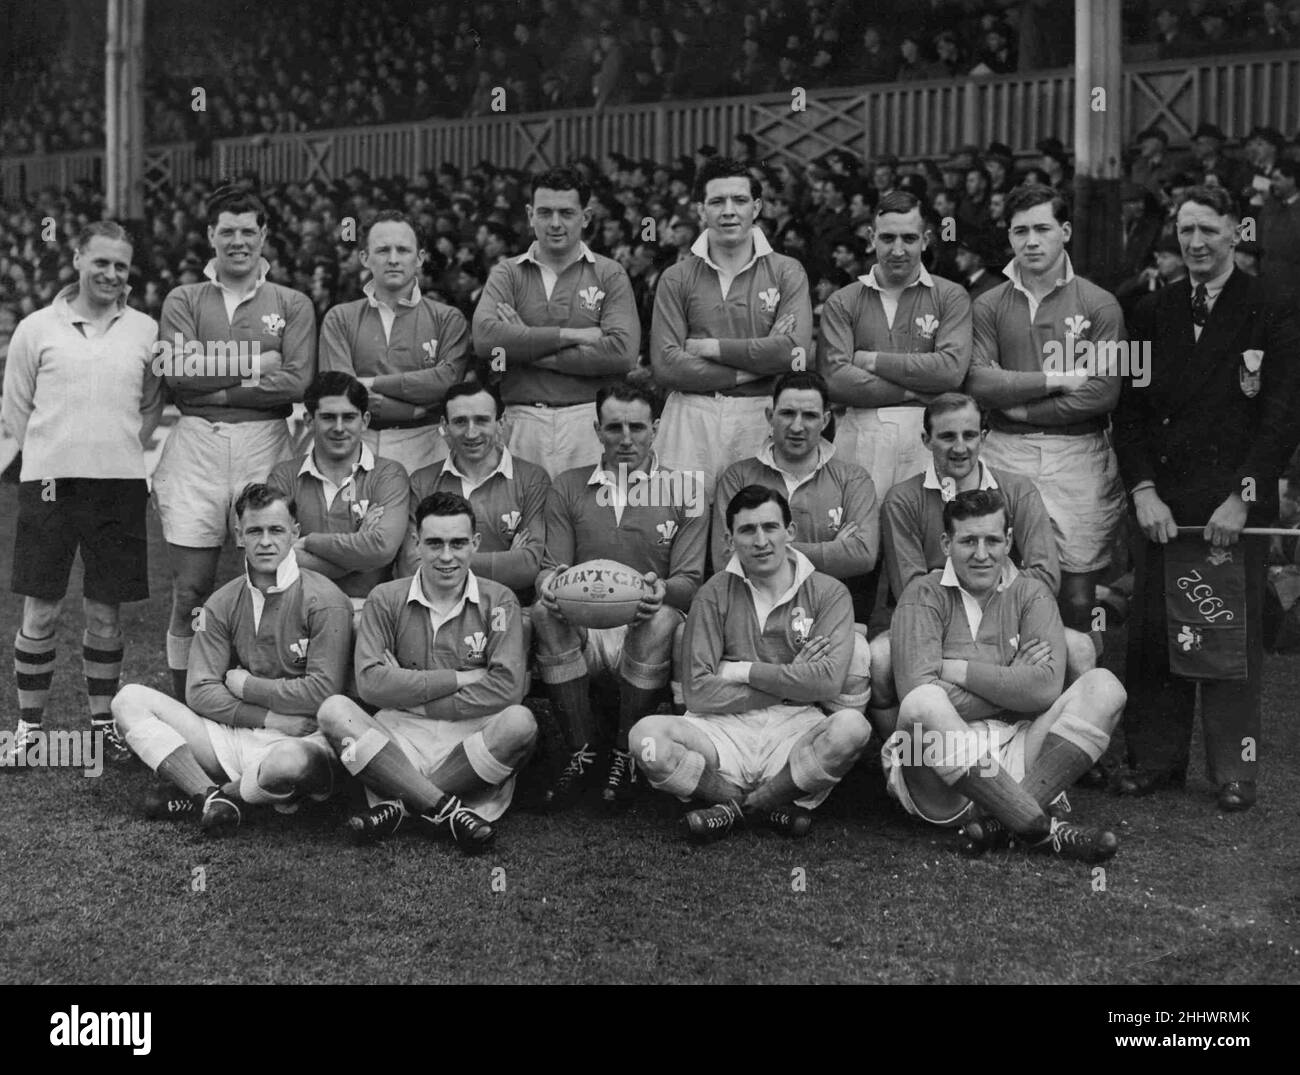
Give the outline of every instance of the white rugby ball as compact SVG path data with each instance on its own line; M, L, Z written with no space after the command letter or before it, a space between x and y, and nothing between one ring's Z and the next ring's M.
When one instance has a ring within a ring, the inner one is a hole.
M574 625L591 628L606 628L631 624L645 589L645 583L639 573L621 563L605 559L596 559L572 566L559 573L554 579L553 590L557 603L567 620Z

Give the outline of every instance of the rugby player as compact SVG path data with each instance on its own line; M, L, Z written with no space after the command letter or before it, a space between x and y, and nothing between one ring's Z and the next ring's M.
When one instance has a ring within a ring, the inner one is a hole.
M162 523L172 570L173 601L166 645L176 698L186 698L186 672L197 612L213 589L222 544L233 530L233 503L248 483L262 481L276 463L293 453L286 421L315 373L316 317L309 297L266 279L269 263L260 255L267 235L265 206L256 195L238 187L222 187L212 194L207 205L208 237L215 255L205 268L206 282L178 286L168 294L161 313L160 336L164 344L194 344L208 355L232 353L251 363L258 376L255 384L243 384L241 375L210 361L203 376L174 365L165 380L182 415L166 440L153 480L153 495Z
M896 730L881 751L889 790L908 812L940 826L964 824L969 854L1012 843L1093 863L1111 857L1119 846L1115 835L1064 819L1069 806L1057 797L1102 757L1125 704L1125 690L1106 669L1091 669L1062 692L1065 675L1065 635L1055 599L1045 584L1018 570L1008 557L1012 542L1005 501L999 491L976 489L959 493L943 507L945 567L914 579L905 588L892 622L894 675L901 701Z
M826 381L814 371L784 373L775 382L771 404L765 409L771 435L756 457L733 464L721 475L714 496L711 562L720 569L730 558L725 510L734 495L744 486L759 485L775 489L788 498L796 537L790 546L806 556L816 570L843 582L861 608L854 616L864 626L870 611L866 606L867 577L876 566L880 535L877 496L869 475L859 466L838 457L835 445L821 438L831 419ZM862 709L866 704L870 665L865 626L858 629L850 675L863 681L851 696L841 696L840 705ZM675 653L675 667L680 670L686 665ZM675 695L681 686L674 680Z
M374 586L389 580L406 533L408 477L400 462L376 456L363 439L369 417L369 393L356 377L341 371L319 373L305 392L304 401L313 432L313 446L303 455L277 463L266 480L270 487L296 503L301 536L293 543L298 565L332 579L349 599L357 615Z
M626 738L633 724L652 710L658 695L670 679L674 635L700 585L706 552L708 511L703 489L688 476L661 468L651 448L659 425L659 401L646 387L628 383L602 388L597 397L597 436L603 452L596 468L578 467L559 476L550 489L546 512L547 565L537 579L537 600L531 611L539 671L548 688L570 756L541 801L546 810L559 810L574 804L588 782L598 747L608 734L593 714L589 688L593 674L614 674L619 692L617 731L609 757L602 797L606 809L617 810L629 804L635 792L636 766ZM568 623L556 602L551 587L556 574L568 566L594 559L612 559L641 574L647 586L631 625L591 630Z
M761 209L761 185L740 163L717 157L706 162L696 176L693 194L697 213L706 226L686 257L665 270L657 285L651 331L650 357L656 383L670 393L665 404L658 444L665 468L695 475L711 490L718 475L732 463L756 455L765 438L764 415L776 375L812 366L812 314L806 273L796 259L776 252L756 222Z
M112 728L109 705L117 688L124 651L119 605L148 598L147 489L143 451L162 410L161 380L153 368L157 323L125 305L134 244L119 224L105 220L88 225L78 237L73 262L78 279L61 290L50 306L26 316L17 326L9 344L0 411L0 422L23 450L11 584L23 597L22 621L13 646L19 717L12 744L0 754L0 766L12 765L37 742L52 681L56 652L56 634L73 561L80 550L84 565L82 661L93 731L102 733L105 757L119 761L130 756Z
M324 700L343 689L351 653L351 608L345 595L326 577L299 566L293 551L299 532L292 498L256 482L243 489L234 504L245 555L245 571L215 592L202 608L191 654L185 704L145 685L127 684L111 700L116 726L136 755L170 784L146 796L145 813L155 819L199 817L202 830L212 836L225 835L240 825L243 805L270 804L289 811L301 795L321 800L332 794L336 769L333 755L314 718Z
M452 386L447 393L442 430L450 451L445 461L417 470L409 479L409 534L400 559L398 575L410 575L419 568L419 546L415 536L415 512L421 502L434 492L453 492L468 499L479 522L480 543L471 556L470 567L476 577L490 579L511 589L524 607L533 600L533 587L544 557L546 499L551 482L543 467L514 456L506 445L505 407L495 387L471 381ZM527 618L525 614L525 653L528 649Z
M500 386L510 430L508 445L513 456L543 466L552 478L572 467L595 465L599 451L587 432L596 418L594 399L599 388L620 382L636 365L640 346L640 326L628 274L615 260L593 253L581 239L591 219L589 184L574 170L560 167L534 176L527 214L536 239L528 251L492 268L472 320L475 355L503 373Z
M1113 295L1075 274L1065 247L1071 236L1068 205L1058 191L1032 184L1013 190L1005 203L1014 258L1003 270L1008 280L978 298L974 306L972 361L966 389L982 407L989 408L991 428L982 453L987 463L1028 476L1041 495L1057 535L1061 575L1059 602L1065 626L1093 635L1098 654L1101 636L1093 628L1096 586L1111 557L1112 542L1125 505L1116 460L1107 436L1110 415L1118 401L1122 377L1103 362L1074 364L1075 343L1111 344L1125 336L1122 312ZM1065 370L1048 366L1049 356L1059 351L1065 355Z
M868 273L831 295L822 308L818 369L826 377L832 403L848 406L843 421L837 424L836 447L838 457L866 468L879 495L925 468L921 407L930 396L960 388L970 364L971 301L963 286L929 273L920 261L931 239L919 200L905 191L890 191L877 204L871 235L877 262Z
M1042 500L1032 483L1021 475L990 466L980 457L987 430L987 416L972 398L961 393L943 393L925 406L923 413L923 441L932 456L924 472L894 486L885 496L880 515L882 553L890 597L881 610L889 617L909 582L945 565L943 507L959 493L979 489L999 491L1006 505L1013 546L1011 557L1022 573L1043 583L1056 595L1060 574L1055 535ZM871 641L872 700L869 715L884 737L892 732L897 716L898 698L894 690L889 630L875 633ZM1088 636L1067 630L1067 681L1095 666L1095 652Z
M372 278L363 286L364 298L332 307L323 318L320 336L320 371L341 371L357 377L370 394L370 420L361 437L375 456L400 462L409 474L444 457L447 451L438 429L440 410L447 389L463 379L469 364L468 324L461 311L420 293L418 278L427 256L417 223L405 213L384 210L371 221L364 234L362 262Z
M734 556L702 588L691 606L683 649L687 666L683 674L687 714L647 716L631 729L630 742L651 786L674 795L714 804L688 812L683 820L690 838L702 841L725 836L748 816L791 836L805 836L811 827L811 813L855 763L870 738L870 726L860 711L850 708L819 707L848 676L855 640L851 599L843 584L815 570L807 556L791 547L795 531L788 501L778 490L752 484L739 490L728 503L724 519Z
M524 661L519 604L507 587L475 575L469 565L479 541L473 507L460 495L438 491L421 502L416 513L422 566L413 576L377 586L363 610L354 662L359 698L378 709L372 716L342 694L328 699L320 709L319 721L347 770L364 784L371 807L348 818L348 829L356 841L367 842L391 836L410 815L427 834L448 834L467 855L482 852L495 841L495 823L511 804L515 772L529 754L537 733L531 712L522 706Z

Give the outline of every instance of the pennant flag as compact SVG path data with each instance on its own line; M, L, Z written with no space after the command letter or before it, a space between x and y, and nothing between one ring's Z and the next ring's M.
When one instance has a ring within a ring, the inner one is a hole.
M1239 546L1218 550L1199 537L1182 537L1167 544L1164 555L1166 610L1171 673L1182 677L1211 680L1242 680L1247 679L1245 551Z

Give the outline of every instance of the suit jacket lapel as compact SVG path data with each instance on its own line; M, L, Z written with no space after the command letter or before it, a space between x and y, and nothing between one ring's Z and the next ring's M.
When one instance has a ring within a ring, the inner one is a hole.
M1189 280L1179 282L1172 309L1174 321L1178 328L1179 352L1187 354L1187 360L1171 396L1172 405L1176 408L1198 393L1206 380L1219 368L1221 363L1235 361L1236 355L1229 352L1229 345L1243 321L1249 317L1251 303L1244 301L1249 288L1246 275L1234 269L1215 302L1199 340L1195 339L1191 318L1191 284Z

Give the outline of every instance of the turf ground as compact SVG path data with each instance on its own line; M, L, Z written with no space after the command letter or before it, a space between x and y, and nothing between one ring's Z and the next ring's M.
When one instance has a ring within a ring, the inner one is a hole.
M884 795L874 748L820 811L811 837L798 843L752 830L703 849L687 845L674 830L666 803L647 799L619 820L603 817L595 803L554 819L514 810L504 820L498 849L479 861L410 833L378 847L354 850L338 833L345 805L306 806L295 816L261 813L226 843L203 842L193 826L143 821L137 804L154 777L138 766L94 778L59 769L0 775L0 983L460 983L465 982L1220 983L1300 981L1300 851L1293 839L1300 792L1300 657L1270 657L1267 664L1261 805L1244 815L1220 815L1197 761L1187 790L1131 803L1080 790L1070 794L1079 815L1118 830L1123 849L1100 875L1081 865L1004 853L971 862L955 855L955 837L911 821ZM169 594L161 533L151 517L152 600L123 610L128 643L124 679L168 688L162 648ZM76 596L67 603L47 728L80 728L87 722L79 662L81 620ZM7 591L17 487L0 484L0 562ZM16 706L11 661L0 659L0 713L11 730ZM19 623L20 600L6 592L0 600L0 632L6 651ZM521 798L537 787L540 765L521 778ZM223 579L237 568L233 553L223 562Z

